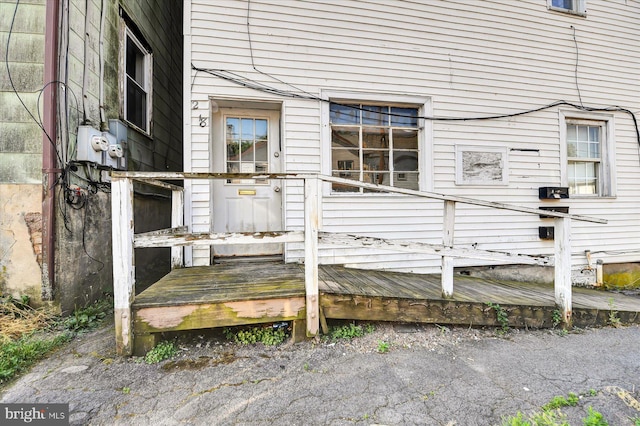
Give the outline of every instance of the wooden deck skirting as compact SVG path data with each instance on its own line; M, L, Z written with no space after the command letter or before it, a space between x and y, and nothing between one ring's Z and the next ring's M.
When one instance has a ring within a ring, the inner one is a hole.
M116 349L119 354L131 354L133 350L133 327L139 325L141 307L134 316L132 305L143 306L135 294L135 270L134 247L171 247L172 268L184 267L183 247L197 245L251 244L255 243L303 241L305 249L304 288L304 310L297 305L284 316L300 321L304 311L307 336L313 336L319 333L322 312L337 308L326 305L321 307L319 285L318 246L319 239L332 244L386 247L395 250L441 255L440 296L442 300L455 300L453 257L475 257L501 262L553 265L555 270L554 303L561 313L563 322L570 326L572 319L570 220L607 223L602 219L472 199L391 187L320 175L278 174L179 173L149 172L114 172L112 174L112 223L113 245L114 307L116 334ZM279 179L304 181L304 232L289 231L241 234L197 234L185 231L183 188L164 181L186 179ZM439 200L443 201L443 245L431 245L408 241L395 241L366 238L344 234L340 235L321 233L322 199L321 185L323 181L378 191ZM456 248L454 244L455 212L456 202L554 218L555 250L553 258L539 257ZM134 236L133 213L133 180L161 187L172 191L172 228ZM183 312L194 309L189 315L193 317L206 314L190 305L177 308L165 307L164 315L168 318L170 309ZM274 311L274 317L284 317L281 313L275 314L279 307L256 306L251 309L264 309L267 318ZM229 306L210 306L207 315L216 318L215 310L226 310ZM145 324L161 324L150 320Z
M480 326L499 326L495 311L487 305L488 301L500 305L508 314L509 326L539 328L553 327L557 312L552 285L505 282L456 275L454 279L456 290L452 298L444 299L440 290L440 276L351 269L333 265L319 265L319 300L322 324L327 319L406 322ZM226 262L219 265L177 269L138 295L133 303L134 333L134 353L143 354L156 344L157 333L270 322L294 321L294 332L299 335L306 317L305 306L304 265L278 262L250 262L232 263ZM606 325L613 308L620 321L640 323L640 299L591 289L575 288L573 308L574 324L579 326Z

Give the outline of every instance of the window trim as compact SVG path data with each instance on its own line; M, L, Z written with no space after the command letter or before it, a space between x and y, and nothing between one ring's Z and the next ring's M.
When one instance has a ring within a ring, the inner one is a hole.
M152 118L153 110L152 106L153 90L153 54L141 37L135 33L134 28L128 25L126 20L123 19L123 45L121 51L121 79L121 111L122 119L132 128L147 136L152 136ZM142 128L128 119L127 114L127 91L129 75L126 68L127 60L127 39L131 39L138 49L143 53L144 59L144 65L145 87L141 88L146 92L146 128Z
M553 5L553 0L547 0L547 6L548 10L552 10L555 11L579 16L586 17L587 13L586 6L586 0L574 0L574 5L573 9L569 9L558 7Z
M424 96L400 95L385 93L340 91L321 90L321 95L324 100L321 104L321 174L332 176L332 162L330 112L330 102L348 104L352 103L375 104L418 108L418 113L423 116L432 116L432 98ZM418 158L419 190L424 191L433 191L433 126L430 120L421 119L418 123ZM365 192L361 193L355 192L333 192L331 183L323 182L322 187L322 192L324 196L346 197L351 196L361 197L366 196L397 196L400 194L387 193Z
M561 175L561 185L565 187L569 187L568 180L568 163L569 159L567 149L567 122L572 120L596 123L600 123L603 128L602 134L604 139L601 143L600 179L598 193L593 195L586 195L572 194L571 198L579 199L590 198L616 198L617 190L615 175L616 168L615 161L615 117L613 114L595 113L590 113L571 110L559 110L559 124Z

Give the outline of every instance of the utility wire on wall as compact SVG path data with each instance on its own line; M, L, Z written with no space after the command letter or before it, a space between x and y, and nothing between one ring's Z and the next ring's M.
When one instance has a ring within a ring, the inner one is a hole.
M416 119L422 119L432 121L475 121L492 120L516 117L526 115L560 106L568 106L580 110L591 112L623 112L628 114L633 121L635 129L638 145L640 146L640 128L636 117L634 113L628 109L616 106L604 107L590 107L577 104L562 100L560 100L535 108L512 113L483 116L455 117L421 116L409 116L401 114L385 113L385 115ZM205 73L230 82L243 87L274 95L290 98L312 100L325 103L329 103L367 112L367 108L352 104L343 104L335 102L310 94L300 94L271 87L259 82L243 77L236 73L226 70L199 68L192 64L192 69L199 73L200 72Z

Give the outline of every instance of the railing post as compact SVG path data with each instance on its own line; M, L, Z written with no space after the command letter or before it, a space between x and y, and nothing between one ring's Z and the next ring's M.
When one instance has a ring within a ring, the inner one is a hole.
M455 212L455 201L444 200L443 219L443 244L445 248L453 248L454 240ZM441 259L442 264L441 269L442 298L451 298L453 295L453 284L454 258L443 255Z
M183 226L184 224L184 194L182 190L172 190L171 221L171 225L173 228ZM184 266L184 261L183 246L171 246L171 269L180 268Z
M113 267L114 311L116 338L116 350L119 355L131 355L133 347L132 320L131 306L134 298L135 274L134 246L133 183L129 178L112 178L111 189L112 217L112 245Z
M571 274L571 241L570 218L554 218L554 246L555 250L554 277L555 302L557 307L561 310L563 321L566 327L570 327L572 318L572 297Z
M306 305L307 336L312 337L318 334L319 328L319 301L318 278L318 235L319 213L319 205L318 198L320 193L319 188L319 178L305 178L304 202L304 214L305 226L304 230L305 246L305 283Z

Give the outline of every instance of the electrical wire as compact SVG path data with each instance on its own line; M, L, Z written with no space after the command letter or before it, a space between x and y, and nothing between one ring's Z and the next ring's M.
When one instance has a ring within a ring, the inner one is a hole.
M511 113L482 116L458 117L418 116L412 116L404 114L398 114L389 112L383 114L391 116L414 119L422 119L430 121L474 121L493 120L516 117L526 115L560 106L566 106L585 111L592 112L624 112L630 116L634 124L637 142L640 147L640 128L636 117L634 113L628 109L616 106L604 107L589 107L562 100L560 100L532 109ZM198 72L202 72L225 80L237 85L266 93L278 95L283 97L312 100L320 102L333 104L362 111L369 111L364 107L352 104L345 104L328 100L311 94L303 95L271 87L261 83L240 76L233 72L224 70L200 68L192 64L192 69Z
M39 121L27 106L20 95L15 85L11 74L11 70L9 64L9 59L10 43L13 30L18 9L20 4L20 0L16 0L16 2L9 29L7 37L5 52L5 63L9 82L12 90L25 110L42 131L54 148L57 153L56 145L44 127L41 121Z
M247 0L247 15L246 19L247 33L251 63L252 66L255 71L280 83L290 87L302 93L304 93L310 96L314 96L312 94L301 89L296 86L286 82L270 74L264 72L260 70L256 67L254 59L253 46L251 35L250 16L251 4L251 0Z
M575 83L578 95L579 101L581 106L583 106L583 103L579 86L578 79L579 57L579 48L576 36L576 29L572 24L571 27L573 31L573 39L575 47L576 54L575 63L574 75L575 79Z

